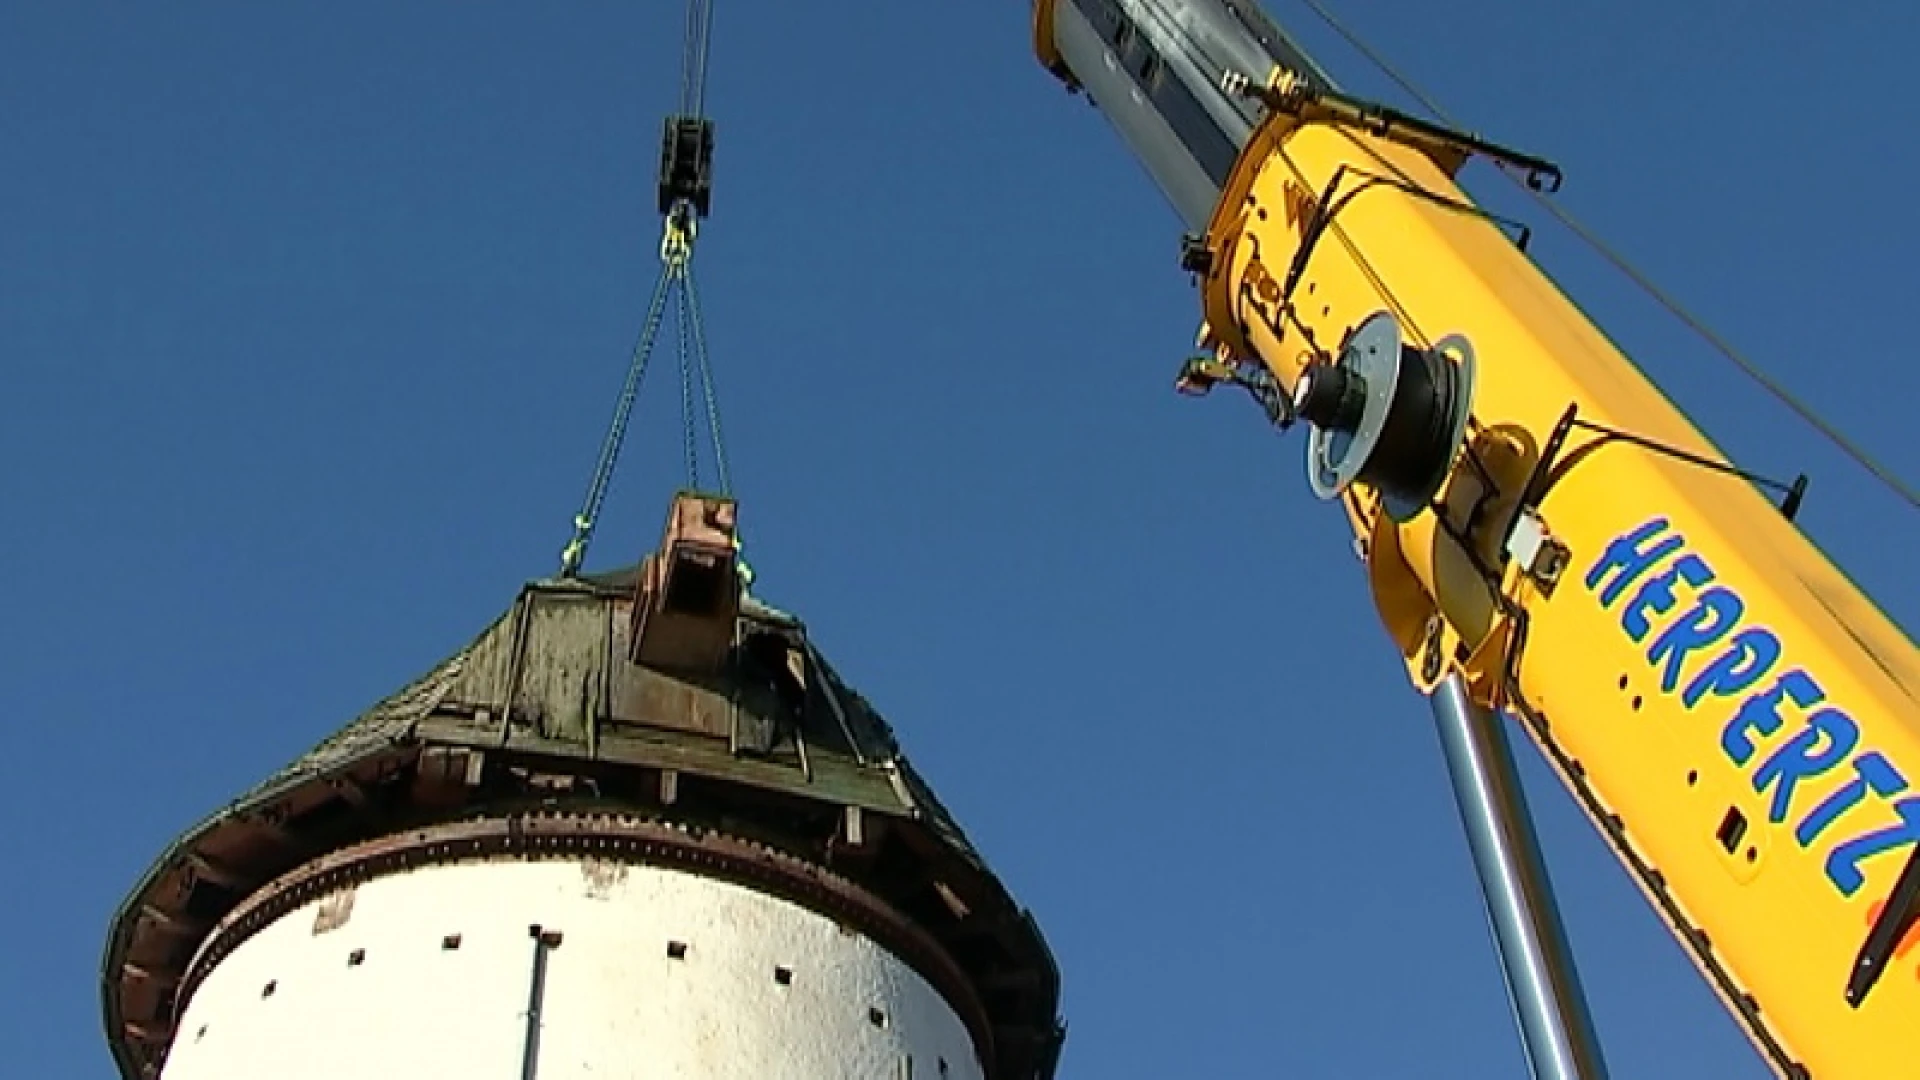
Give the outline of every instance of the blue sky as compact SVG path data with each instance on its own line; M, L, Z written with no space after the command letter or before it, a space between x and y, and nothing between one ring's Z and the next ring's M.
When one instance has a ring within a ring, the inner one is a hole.
M890 715L911 753L1048 934L1063 967L1070 1034L1061 1077L1522 1077L1524 1068L1424 703L1404 685L1334 513L1305 490L1299 438L1275 439L1239 401L1186 401L1169 389L1197 318L1171 213L1095 112L1060 92L1031 60L1025 4L801 4L720 0L709 102L720 127L714 215L697 259L747 537L767 598L806 615L836 664ZM97 1012L97 964L109 913L175 833L465 641L557 558L657 268L653 190L658 119L675 100L680 16L674 5L395 2L380 4L0 4L0 576L0 657L16 764L0 792L3 919L17 934L0 974L0 1041L20 1077L109 1077ZM1920 231L1900 121L1918 16L1907 6L1577 4L1341 4L1349 21L1473 127L1565 166L1564 202L1905 477L1920 476L1906 316ZM1753 469L1814 476L1804 526L1905 627L1920 619L1910 556L1913 517L1552 226L1540 221L1536 257L1710 432ZM1614 1076L1759 1077L1762 1067L1608 854L1527 751L1522 762ZM646 393L593 562L624 563L651 544L681 465L675 388L658 370ZM1388 91L1295 2L1268 5L1354 90Z

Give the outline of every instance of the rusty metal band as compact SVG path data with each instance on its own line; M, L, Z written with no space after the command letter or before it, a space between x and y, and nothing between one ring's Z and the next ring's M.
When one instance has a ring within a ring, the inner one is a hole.
M985 1064L995 1061L992 1033L984 1008L967 977L939 942L879 898L814 863L739 838L664 821L620 814L545 812L434 825L374 839L313 860L260 888L228 914L209 934L183 976L171 1019L176 1024L201 982L226 957L256 932L312 901L343 888L415 868L497 858L615 860L692 872L773 895L864 933L913 968L939 992L965 1023Z

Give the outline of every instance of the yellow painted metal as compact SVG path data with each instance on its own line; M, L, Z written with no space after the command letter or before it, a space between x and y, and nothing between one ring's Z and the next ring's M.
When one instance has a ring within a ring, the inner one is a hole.
M1228 184L1208 237L1216 256L1204 290L1205 339L1231 355L1256 356L1288 386L1313 354L1337 354L1343 336L1373 312L1392 311L1415 346L1464 334L1478 358L1471 436L1498 493L1476 519L1467 515L1483 482L1458 463L1436 509L1396 526L1362 489L1345 498L1384 623L1419 687L1431 688L1430 636L1441 664L1468 669L1477 697L1516 712L1702 969L1780 1073L1853 1079L1912 1075L1912 1032L1920 1017L1920 953L1899 958L1858 1010L1842 994L1871 920L1920 836L1920 652L1749 482L1628 443L1575 433L1539 512L1570 558L1557 583L1544 588L1502 562L1501 546L1520 486L1570 404L1582 419L1723 462L1723 456L1495 226L1475 212L1443 162L1361 132L1274 115L1255 135ZM1289 294L1286 276L1322 203L1336 207ZM1499 579L1490 586L1437 515L1448 516Z
M1033 0L1033 48L1043 67L1070 86L1075 85L1072 76L1055 44L1053 27L1055 0Z

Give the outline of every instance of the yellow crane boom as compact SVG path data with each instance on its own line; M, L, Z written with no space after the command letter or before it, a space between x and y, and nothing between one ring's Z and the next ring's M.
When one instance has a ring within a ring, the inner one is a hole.
M1188 390L1228 381L1252 388L1278 423L1305 427L1310 485L1345 509L1386 634L1422 693L1455 685L1480 706L1516 716L1775 1070L1788 1077L1908 1076L1912 1025L1920 1016L1920 956L1904 955L1920 876L1920 651L1791 522L1801 486L1776 501L1733 465L1531 261L1508 229L1455 183L1465 161L1487 155L1550 189L1559 179L1550 164L1347 97L1252 5L1221 0L1035 0L1037 56L1072 89L1088 93L1128 142L1191 229L1182 261L1201 283L1203 352L1182 376Z

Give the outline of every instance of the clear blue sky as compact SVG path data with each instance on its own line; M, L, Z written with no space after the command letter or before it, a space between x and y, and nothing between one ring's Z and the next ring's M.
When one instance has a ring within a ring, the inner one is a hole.
M1276 441L1241 402L1181 400L1168 388L1196 320L1171 213L1096 113L1060 92L1030 58L1026 4L719 3L710 101L720 134L715 212L698 260L743 512L765 595L809 618L832 657L891 716L911 752L1048 933L1061 961L1070 1034L1061 1077L1521 1077L1523 1066L1424 703L1404 686L1336 517L1305 490L1299 437ZM0 792L0 917L16 936L0 969L0 1038L14 1075L54 1080L110 1076L97 1015L97 965L109 914L151 858L180 830L457 646L555 564L655 273L657 123L675 96L680 12L671 4L94 4L0 4L0 575L0 662L14 763ZM1920 476L1908 316L1920 222L1910 184L1911 5L1388 3L1340 5L1353 24L1476 128L1564 163L1565 202L1906 476ZM1805 526L1906 627L1920 622L1911 557L1915 520L1545 222L1537 256L1711 431L1755 469L1815 476ZM1763 1068L1604 850L1528 753L1525 768L1615 1076L1757 1078ZM604 567L651 545L680 464L674 384L652 381L595 555ZM1385 90L1294 2L1270 5L1353 89Z

